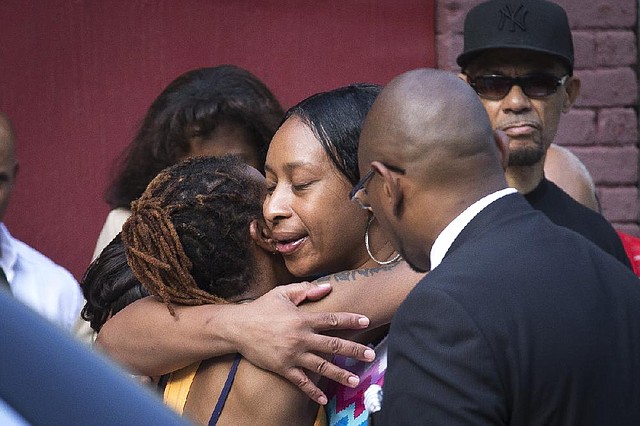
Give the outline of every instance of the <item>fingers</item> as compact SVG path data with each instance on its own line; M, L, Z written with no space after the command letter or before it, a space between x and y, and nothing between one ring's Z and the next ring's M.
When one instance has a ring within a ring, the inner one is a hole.
M324 282L322 283L308 283L310 286L307 291L306 298L307 300L314 301L321 299L330 293L332 289L330 282Z
M375 353L372 349L365 345L348 340L333 336L317 335L313 335L307 343L307 352L312 352L330 355L339 355L352 358L369 363L375 359ZM302 365L303 367L313 371L321 373L316 365ZM331 379L344 383L340 380L337 380L329 376L325 376Z
M348 387L355 388L359 383L359 377L351 372L336 365L324 358L311 353L306 353L299 359L299 364L306 369Z
M318 386L312 382L302 370L298 368L290 368L284 375L284 377L296 386L311 399L315 402L321 405L326 405L328 401L326 396Z
M279 288L273 289L278 292L286 299L297 305L308 299L317 300L327 295L331 291L331 287L329 283L315 284L308 282L301 282L277 287Z
M300 367L335 381L347 387L354 388L359 384L359 377L317 355L310 353L306 353L299 360ZM327 397L309 377L299 368L290 368L283 376L296 386L310 398L317 403L321 405L327 404ZM374 351L368 350L372 353Z
M314 330L319 331L341 330L348 329L363 329L368 327L370 322L368 318L359 314L339 312L328 312L324 313L308 313L309 317L310 325Z

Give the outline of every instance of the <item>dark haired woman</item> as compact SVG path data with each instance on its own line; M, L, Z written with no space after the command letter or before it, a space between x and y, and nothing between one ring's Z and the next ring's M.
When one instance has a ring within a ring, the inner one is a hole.
M105 322L112 316L134 301L149 295L132 272L127 262L126 252L119 233L102 251L98 257L93 261L85 272L80 284L86 302L81 313L82 319L88 322L95 332L99 332Z
M190 156L201 155L217 156L231 154L240 156L246 163L262 171L268 145L284 112L278 101L264 83L248 71L232 65L223 65L188 71L172 81L152 103L145 116L136 135L121 157L117 173L106 192L106 200L111 209L99 237L94 253L94 259L120 230L128 215L131 202L139 197L158 172Z

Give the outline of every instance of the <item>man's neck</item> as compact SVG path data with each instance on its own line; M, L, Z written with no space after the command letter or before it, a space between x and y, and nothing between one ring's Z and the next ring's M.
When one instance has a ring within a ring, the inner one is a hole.
M506 179L509 186L517 189L519 193L526 194L534 190L542 180L544 177L544 162L543 161L531 166L509 166L506 171L505 174Z

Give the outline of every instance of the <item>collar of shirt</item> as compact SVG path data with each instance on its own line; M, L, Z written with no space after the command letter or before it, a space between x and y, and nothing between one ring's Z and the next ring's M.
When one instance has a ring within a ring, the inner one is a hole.
M11 284L15 275L15 266L18 258L18 254L12 237L8 231L4 223L0 223L0 266L3 270L7 278L7 281Z
M442 261L450 247L459 234L474 217L490 204L499 199L507 195L518 192L515 188L505 188L497 191L482 198L474 203L466 209L445 227L443 231L439 234L434 243L430 252L430 258L431 270L435 269Z

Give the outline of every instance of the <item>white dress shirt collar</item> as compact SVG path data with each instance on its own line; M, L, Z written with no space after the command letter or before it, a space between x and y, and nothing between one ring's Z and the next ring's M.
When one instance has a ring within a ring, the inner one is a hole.
M15 273L15 267L18 257L18 253L13 240L4 223L0 223L0 266L4 272L9 283L12 283Z
M460 233L473 218L491 203L507 195L518 192L513 188L506 188L497 191L482 198L474 203L466 209L446 226L436 239L430 252L430 258L431 270L435 269L442 261L450 247Z

